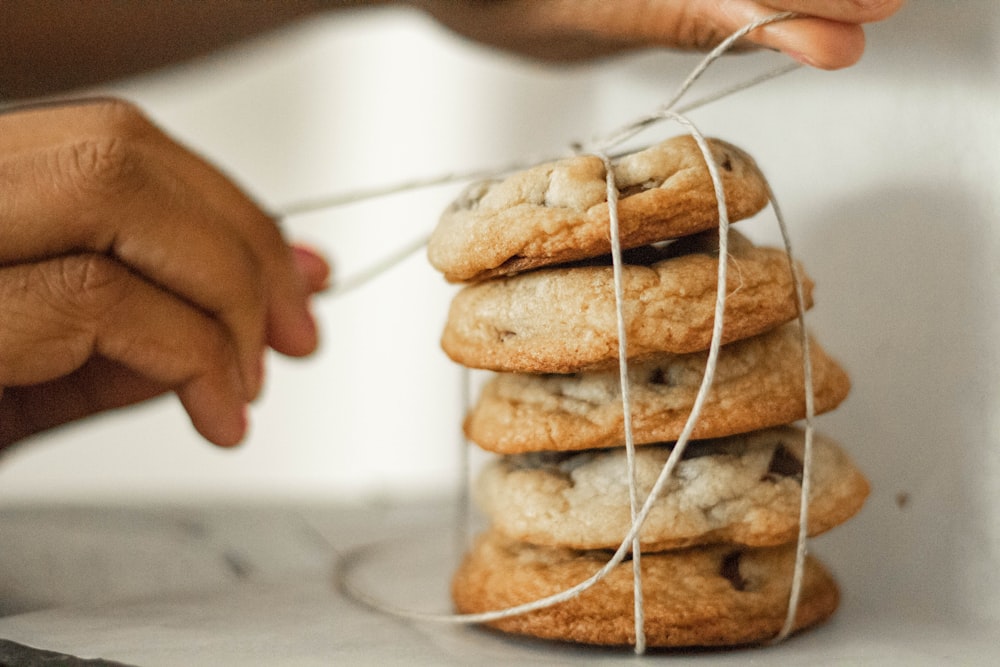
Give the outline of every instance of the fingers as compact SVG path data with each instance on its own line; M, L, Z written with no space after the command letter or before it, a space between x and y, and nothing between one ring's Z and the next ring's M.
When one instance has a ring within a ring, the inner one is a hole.
M256 396L262 384L265 346L293 355L309 354L317 344L316 326L309 311L309 295L325 287L330 268L315 251L287 246L276 224L221 173L168 138L130 104L107 100L37 108L0 114L0 239L0 277L19 288L7 293L0 325L0 387L8 386L0 406L0 441L5 431L25 435L80 416L143 399L173 388L199 431L212 442L225 445L236 443L246 430L246 404ZM8 317L7 304L19 304L20 317Z
M800 18L787 19L768 24L748 34L745 43L780 51L805 64L822 69L838 69L852 65L860 59L865 49L863 24L884 19L896 12L903 4L901 0L659 0L660 11L657 21L649 23L646 29L658 32L660 44L708 50L744 26L782 12L801 14Z
M217 317L230 328L238 344L247 398L257 393L256 360L264 343L265 311L259 261L245 240L218 223L216 213L197 192L183 186L172 171L159 170L143 152L116 138L85 138L78 141L14 155L2 165L11 192L17 193L1 220L4 246L0 251L0 262L8 263L52 257L71 252L92 251L114 257Z
M785 11L802 13L805 18L774 23L751 33L743 44L774 48L813 66L830 69L845 67L857 61L865 48L862 24L888 17L902 6L905 0L621 0L612 3L605 0L496 0L492 2L453 2L449 0L411 0L451 28L478 41L537 58L553 60L571 60L639 48L659 47L693 50L709 50L742 27L757 20Z
M319 292L327 288L331 274L331 269L329 263L315 251L303 245L292 245L293 257L297 270L305 281L310 294Z
M747 34L746 43L779 51L804 64L821 69L839 69L853 65L861 58L865 49L865 36L861 25L811 16L778 21L761 27ZM717 18L722 21L722 29L731 33L746 25L774 14L780 7L767 6L748 0L732 0L718 5L725 12ZM794 5L798 3L791 1L785 4Z
M0 269L0 304L5 315L0 324L0 385L8 388L1 404L8 411L12 400L28 386L39 400L34 402L18 401L21 429L29 433L113 407L127 405L172 388L176 392L197 430L207 439L222 446L238 443L246 429L246 398L235 347L227 329L203 311L150 283L118 262L90 252ZM115 373L98 375L112 367Z
M171 141L128 104L110 100L1 115L0 150L0 180L13 195L0 209L0 233L6 241L0 249L0 263L55 256L67 252L92 251L111 255L143 275L215 316L232 332L248 399L260 391L262 355L265 343L286 354L303 355L314 350L318 336L307 306L309 289L275 223L214 168Z
M799 13L802 17L779 20L761 27L749 33L741 45L764 47L781 52L804 64L823 69L839 69L855 64L865 52L865 41L863 24L889 16L903 4L902 0L659 0L664 12L646 29L658 32L662 44L668 46L672 42L684 48L708 50L744 26L782 12Z
M265 333L267 344L281 353L293 356L305 356L316 348L318 338L315 323L309 311L308 296L316 290L311 290L305 277L301 272L292 251L284 241L274 220L267 216L230 181L209 164L188 151L163 151L164 158L177 172L185 174L202 188L207 203L216 210L225 213L220 219L221 224L226 224L248 244L259 264L258 273L266 289L266 320Z
M882 20L889 17L903 6L904 0L766 0L760 3L733 3L738 4L760 4L763 8L742 7L734 10L734 15L743 17L758 16L776 10L800 13L807 18L784 21L765 26L750 34L748 40L758 45L778 50L807 65L823 69L838 69L854 65L861 57L865 49L863 24Z

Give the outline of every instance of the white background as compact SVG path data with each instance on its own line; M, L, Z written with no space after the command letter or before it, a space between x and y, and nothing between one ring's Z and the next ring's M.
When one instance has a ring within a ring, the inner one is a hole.
M872 480L874 491L863 514L820 541L828 560L874 603L909 611L1000 620L1000 281L1000 46L1000 6L993 0L912 0L898 17L869 31L870 48L862 64L839 74L800 70L691 115L702 129L751 151L766 172L789 221L796 249L818 286L811 325L821 342L852 373L854 392L839 410L820 419L821 430L841 441ZM513 159L562 153L570 141L610 130L664 102L697 59L675 54L650 54L583 68L551 69L502 57L463 43L415 13L378 12L327 17L209 60L108 89L140 103L161 126L223 167L272 211L299 200L451 171L502 165ZM325 339L321 353L306 362L272 358L267 391L253 410L253 431L241 449L222 452L200 441L172 398L37 438L5 456L0 465L0 501L252 497L295 499L404 498L454 489L459 476L460 373L436 345L451 292L419 253L354 294L315 301ZM327 251L342 276L430 231L455 189L439 188L285 220L288 235ZM778 55L729 58L713 69L701 92L773 67ZM741 226L758 241L775 241L773 219L766 214ZM680 131L662 125L643 137L650 142Z

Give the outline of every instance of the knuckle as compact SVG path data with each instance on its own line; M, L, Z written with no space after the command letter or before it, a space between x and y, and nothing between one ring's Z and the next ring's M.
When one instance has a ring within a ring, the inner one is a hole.
M704 7L698 6L694 3L680 3L676 13L669 22L673 37L672 41L682 48L706 51L714 47L724 39L732 30L728 25L721 23L718 18L706 13Z
M126 293L129 274L127 269L109 257L96 253L66 256L43 265L48 269L45 281L51 294L78 313L85 313L91 317L98 316L106 312L123 299Z
M90 197L94 196L117 197L140 189L144 184L145 147L153 141L157 131L140 109L130 102L118 99L107 99L89 103L85 106L91 119L86 124L89 130L78 139L59 146L55 152L54 170L71 191Z
M103 197L118 196L134 191L142 185L142 162L140 154L128 140L120 136L110 135L83 139L62 147L56 154L56 171L65 178L69 186L75 191L89 196L98 195Z

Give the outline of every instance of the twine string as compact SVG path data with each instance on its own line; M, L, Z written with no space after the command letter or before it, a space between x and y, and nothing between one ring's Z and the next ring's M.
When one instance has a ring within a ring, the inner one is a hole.
M395 183L296 201L279 208L278 219L284 219L401 193L464 182L493 179L542 163L562 159L571 154L589 153L601 156L607 153L613 160L631 151L614 152L610 150L662 119L662 112L671 110L679 114L685 114L724 98L801 68L800 63L787 63L704 96L684 105L677 105L706 70L741 38L759 27L800 16L792 12L782 12L761 18L744 26L726 39L706 55L686 78L668 101L653 112L632 121L606 136L591 141L588 148L582 143L574 142L569 153L518 160L491 168L448 172L428 177L411 179ZM389 270L425 246L430 236L426 234L394 252L380 259L353 275L339 279L327 293L333 296L338 296L356 289Z
M619 382L623 412L623 423L625 440L627 475L629 486L630 515L632 526L642 523L637 521L638 497L634 440L631 413L630 383L628 375L628 356L627 329L624 309L625 303L618 208L618 192L614 167L610 158L603 154L598 154L605 167L614 290L615 295L616 322L618 338ZM641 547L639 534L637 530L631 546L632 550L635 652L641 655L645 650L645 639L644 620L645 612L642 583L641 562Z
M657 479L622 541L610 559L594 575L574 586L558 593L526 603L499 610L465 614L434 614L394 607L372 597L365 591L352 585L349 580L342 582L343 587L358 599L382 611L410 619L462 624L491 622L545 608L574 598L597 583L621 563L629 552L652 508L681 458L696 424L711 387L720 349L726 294L729 218L720 176L706 139L688 119L673 112L662 111L663 118L672 118L687 127L696 141L706 161L706 165L717 192L723 194L718 198L719 220L719 260L714 324L705 372L691 411L683 429ZM619 302L618 309L623 310Z
M602 579L616 566L622 562L627 555L654 503L683 453L698 418L711 386L721 344L722 315L725 306L726 262L729 221L724 195L718 198L720 219L720 256L715 314L711 344L705 373L689 417L672 453L635 518L629 531L609 561L591 577L578 585L554 595L531 602L501 610L471 614L429 614L399 609L391 609L379 603L374 606L405 617L460 623L477 623L498 620L543 608L571 599ZM719 173L707 141L689 120L672 112L662 112L664 117L671 116L689 128L705 158L712 181L718 192L723 192ZM373 601L366 593L353 588L348 582L346 587L363 600ZM624 317L623 300L617 300L616 306L620 318ZM622 289L619 280L615 290ZM622 395L627 397L627 389Z
M669 100L654 110L626 124L604 137L593 140L591 151L600 151L623 143L648 127L663 119L666 112L683 114L719 98L715 95L704 98L681 108L677 106L680 101L704 74L710 66L732 47L734 43L754 30L769 24L794 18L799 15L792 12L781 12L758 19L743 26L724 40L707 54L689 74L673 94ZM718 95L725 96L768 79L794 70L802 65L797 64L787 64L759 77L738 84L722 91ZM581 152L588 152L586 148Z
M769 198L786 251L796 301L801 350L803 357L803 376L805 407L805 430L803 457L803 467L800 494L799 519L794 568L786 617L781 630L770 642L775 643L782 641L794 630L796 615L800 598L808 546L808 529L809 501L811 496L815 406L814 381L812 370L810 342L805 320L806 309L801 276L793 256L791 240L783 213L773 192L765 180Z
M631 518L630 528L614 553L599 570L583 582L552 595L503 609L463 614L439 614L400 608L372 596L348 576L354 564L366 554L371 546L340 555L340 586L354 598L382 612L406 619L456 624L486 623L539 610L573 599L602 580L632 552L633 566L636 654L645 650L644 615L641 576L640 531L655 503L682 458L711 389L721 347L727 289L729 218L721 177L706 138L684 113L800 67L796 65L785 66L679 108L678 103L707 69L740 38L763 25L796 17L793 13L779 13L747 24L710 52L689 75L666 104L585 146L576 145L576 151L598 156L605 165L615 302L619 342L619 365ZM694 139L704 158L717 199L719 224L717 288L711 339L703 377L688 418L656 480L643 502L639 503L635 464L635 445L632 433L623 278L617 204L618 194L610 150L664 119L680 123ZM806 411L806 433L795 564L784 627L772 641L781 641L793 630L804 571L807 544L814 405L811 360L804 316L805 310L802 281L794 261L786 224L769 185L768 195L782 234L794 286L802 345ZM525 167L532 162L495 170L450 174L289 206L285 211L286 216L412 189L455 182L469 178L492 178ZM342 285L334 294L343 293L386 271L427 243L425 237L397 252ZM465 483L468 487L469 468L464 454Z

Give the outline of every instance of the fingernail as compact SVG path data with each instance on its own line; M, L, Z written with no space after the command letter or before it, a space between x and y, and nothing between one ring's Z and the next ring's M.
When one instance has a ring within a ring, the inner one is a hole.
M804 53L797 51L784 51L785 55L802 64L812 67L817 67L816 62L811 57Z
M292 245L292 251L297 270L304 280L310 293L320 291L328 287L331 270L329 262L317 252L307 247L300 245Z

